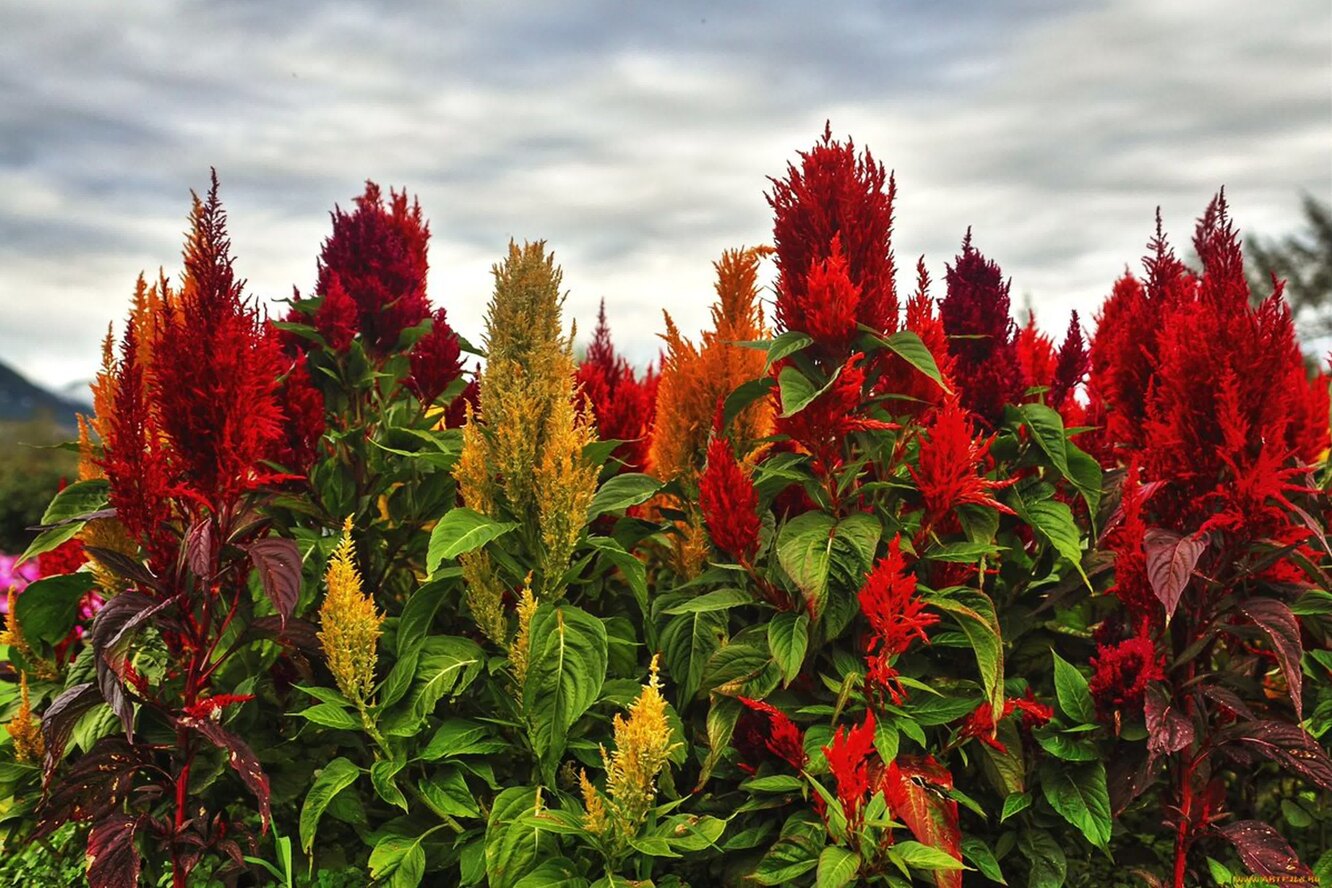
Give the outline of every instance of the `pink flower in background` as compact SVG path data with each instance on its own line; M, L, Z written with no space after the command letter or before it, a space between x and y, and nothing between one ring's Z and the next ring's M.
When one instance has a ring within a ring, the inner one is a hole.
M6 613L8 607L6 594L12 585L16 593L20 592L31 582L39 578L39 569L36 561L29 561L21 565L17 564L18 556L8 555L0 553L0 613Z

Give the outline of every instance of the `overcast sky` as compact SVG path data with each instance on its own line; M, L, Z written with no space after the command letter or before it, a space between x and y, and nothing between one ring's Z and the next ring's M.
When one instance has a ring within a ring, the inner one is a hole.
M587 335L603 296L616 342L640 364L655 356L664 306L687 331L703 326L712 297L712 262L725 248L769 241L768 181L822 132L825 119L895 169L899 188L896 247L904 290L918 254L940 278L969 224L978 246L1012 276L1015 304L1029 297L1044 328L1062 332L1074 307L1089 317L1126 263L1137 267L1158 203L1176 243L1186 244L1194 219L1223 184L1242 228L1274 236L1297 226L1300 192L1332 200L1332 5L1326 0L1097 0L883 0L854 3L553 2L400 3L110 0L74 3L0 0L0 359L48 385L91 377L106 324L123 317L139 270L177 272L190 188L204 189L210 165L219 171L239 271L264 300L309 290L333 204L348 205L368 178L417 193L432 226L430 292L462 333L476 339L490 286L489 269L511 239L547 238L565 272L569 312Z

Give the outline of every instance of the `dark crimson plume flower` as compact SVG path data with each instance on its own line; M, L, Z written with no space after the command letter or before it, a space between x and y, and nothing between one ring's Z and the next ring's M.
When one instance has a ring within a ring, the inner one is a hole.
M305 472L313 462L317 454L317 446L326 428L324 398L309 374L305 354L301 353L294 360L279 389L279 396L284 416L284 433L275 461L280 465L294 472Z
M739 722L737 726L735 743L745 757L755 762L761 757L757 754L762 751L788 764L796 770L801 770L807 761L802 732L787 715L770 704L740 696L739 701L748 708L741 716L741 721L753 730L743 733Z
M891 332L897 328L898 305L894 287L895 268L891 245L895 184L867 150L857 156L853 143L832 140L830 124L819 142L808 152L801 152L799 168L789 164L786 179L772 180L773 190L767 199L774 212L774 233L778 270L776 313L779 329L804 331L824 345L844 345L846 322L859 323L881 332ZM846 305L826 305L828 298L846 298L856 293L852 317L845 316ZM832 259L839 250L845 263Z
M828 762L829 769L836 781L836 792L848 822L853 830L858 828L861 808L867 800L867 795L870 788L869 757L874 750L875 718L872 711L867 710L865 720L861 725L850 729L839 726L830 745L822 747Z
M1053 718L1053 708L1037 701L1029 687L1023 698L1007 698L997 719L991 702L982 703L961 722L958 733L958 739L975 737L1001 753L1007 753L1005 745L995 737L996 725L1016 711L1022 713L1022 722L1025 729L1046 724Z
M961 252L946 272L947 292L940 304L940 313L949 341L949 349L955 360L954 375L964 405L992 428L1002 419L1004 405L1018 401L1025 387L1015 342L1015 325L1010 316L1009 282L1004 281L1000 267L975 250L969 228Z
M355 199L356 209L349 214L336 207L332 214L333 232L324 244L319 264L316 293L325 299L315 316L315 326L324 334L331 347L341 351L349 341L350 305L355 307L356 326L368 351L382 357L395 347L403 330L423 322L430 314L426 293L428 227L416 200L409 205L407 194L391 190L387 205L377 184L367 181L364 194Z
M445 309L441 307L432 314L433 328L414 344L409 356L411 372L405 383L425 406L431 406L449 386L462 375L463 366L461 354L461 345L457 334L447 322Z
M1062 411L1072 402L1075 390L1085 380L1090 364L1089 354L1085 345L1077 311L1073 311L1065 338L1057 354L1049 397L1051 406Z
M641 472L646 467L650 442L650 435L656 412L656 387L658 378L651 367L638 379L627 359L617 353L612 343L603 300L600 307L593 339L577 372L580 395L580 404L590 408L597 427L598 437L604 440L618 439L626 442L615 450L614 456L624 462L628 471Z
M1104 714L1118 709L1141 706L1148 682L1165 679L1163 658L1158 652L1154 642L1145 629L1113 646L1098 645L1097 655L1090 660L1093 672L1089 682L1089 688L1099 711Z
M729 439L721 433L720 428L714 428L713 438L709 446L706 466L699 482L699 501L705 523L714 544L718 549L746 563L757 550L759 539L758 493L752 480L735 458Z
M905 693L892 662L898 656L906 652L914 640L928 641L924 629L938 622L938 615L925 612L925 603L916 596L916 577L908 571L900 546L900 537L893 537L887 556L881 559L867 578L858 595L861 610L866 615L872 630L866 642L867 677L872 684L889 693L894 703L899 705L905 698Z

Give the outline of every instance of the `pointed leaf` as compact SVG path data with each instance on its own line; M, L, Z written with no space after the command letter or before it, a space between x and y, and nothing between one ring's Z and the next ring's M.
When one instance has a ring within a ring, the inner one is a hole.
M590 504L587 521L608 512L623 510L647 501L662 487L661 482L645 474L635 473L626 473L612 477L598 489Z
M605 679L608 657L607 633L602 621L571 605L554 606L543 603L532 617L529 632L528 668L523 689L523 707L530 726L529 737L550 777L565 748L568 730L597 699Z
M270 804L270 787L269 780L252 749L243 739L211 718L195 718L187 716L179 720L180 725L199 734L226 753L228 763L258 802L262 828L266 833L271 819Z
M293 540L275 537L268 537L250 544L246 549L259 575L265 593L283 622L291 617L299 598L301 583L301 558L299 550Z
M311 851L319 822L328 806L339 793L353 783L359 776L361 772L357 766L344 757L338 757L323 767L307 794L301 809L299 820L299 830L302 848L308 855Z
M139 825L139 818L121 813L113 813L95 823L89 832L87 843L86 865L89 888L137 888L142 860L133 842Z
M1172 531L1159 528L1148 528L1145 534L1143 545L1149 582L1156 596L1164 605L1168 622L1171 618L1185 589L1188 585L1198 561L1206 547L1206 540L1191 536L1184 537Z
M1310 881L1314 879L1312 870L1301 862L1287 841L1270 825L1254 820L1241 820L1215 828L1216 832L1233 844L1244 863L1254 875L1266 878Z
M1274 598L1254 597L1240 602L1236 607L1267 635L1285 677L1288 693L1294 707L1297 719L1303 719L1302 676L1301 662L1303 655L1299 622L1286 604Z
M448 512L432 529L427 555L427 570L433 577L443 561L453 559L467 552L473 551L510 532L518 526L517 522L501 522L467 508L459 507Z

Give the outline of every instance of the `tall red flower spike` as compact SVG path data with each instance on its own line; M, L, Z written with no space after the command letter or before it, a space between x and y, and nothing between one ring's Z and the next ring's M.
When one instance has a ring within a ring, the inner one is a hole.
M294 472L305 472L313 462L317 454L317 445L325 430L325 407L322 393L315 386L309 373L305 356L303 352L296 357L279 388L279 397L284 416L284 434L275 458L278 464Z
M757 738L764 750L797 770L802 770L807 760L803 740L803 733L786 714L770 704L740 696L739 701L762 720L762 726Z
M990 481L983 475L991 440L974 438L969 417L956 398L948 398L934 413L931 424L921 437L918 465L909 469L921 494L925 509L921 527L921 535L940 524L957 505L968 504L986 506L1010 514L1011 510L994 499L993 492L1004 486L1003 482Z
M1085 380L1089 367L1089 355L1084 341L1077 311L1073 311L1065 338L1057 354L1049 397L1049 402L1054 408L1063 412L1073 403L1073 397L1078 386Z
M924 629L938 622L938 615L925 612L925 603L916 596L916 577L908 571L900 547L900 537L893 537L887 556L881 559L867 578L858 595L861 609L869 621L872 630L866 642L867 677L873 685L888 692L895 705L905 700L905 693L892 662L898 656L906 652L914 640L928 641Z
M1015 342L1015 326L1010 316L1009 283L1003 279L1000 267L975 250L969 228L961 252L947 269L946 278L947 292L940 304L940 313L949 341L949 349L955 360L954 375L964 405L990 427L996 426L1002 418L1004 406L1018 401L1026 387Z
M720 550L746 564L758 548L760 521L758 510L758 493L752 480L735 458L730 441L716 426L708 450L706 467L699 480L699 500L704 520L714 545Z
M1028 323L1018 331L1015 341L1015 348L1025 388L1050 388L1054 376L1056 360L1054 346L1052 340L1040 331L1036 324L1034 312L1028 311Z
M333 231L324 244L319 264L316 293L325 299L315 317L315 324L335 350L346 346L350 303L356 311L356 326L368 351L375 355L384 356L395 347L403 330L423 322L430 314L426 291L428 226L425 222L418 202L408 203L407 194L391 190L387 205L378 184L367 181L364 194L355 199L356 209L349 214L336 207L332 215Z
M577 372L577 379L580 391L580 404L590 409L596 424L598 436L604 440L621 440L626 442L616 449L614 456L624 462L629 472L645 471L650 443L649 438L655 417L657 376L650 366L641 379L637 378L627 359L617 353L612 342L603 300L600 307L593 339Z
M852 143L832 140L830 124L819 142L808 152L800 152L800 166L789 165L785 179L772 179L773 189L767 200L774 211L774 234L778 271L776 317L779 329L804 331L824 345L845 345L845 317L837 314L843 307L823 304L834 293L857 293L853 320L883 334L897 329L898 305L894 287L895 268L891 245L895 183L867 149L858 156ZM839 249L844 259L844 281L840 262L832 258ZM830 341L819 338L831 333Z
M930 279L923 257L917 262L917 289L906 304L905 329L916 334L929 350L939 370L944 386L940 385L897 355L886 356L882 375L875 387L876 394L888 395L887 409L895 415L920 416L931 407L940 404L947 396L946 388L953 388L954 360L949 351L948 338L941 319L935 309L935 303L929 294Z
M822 747L837 785L836 790L848 823L853 830L858 828L861 808L867 800L870 788L869 757L874 750L875 720L873 712L867 710L865 721L859 726L849 729L839 726L830 745Z

